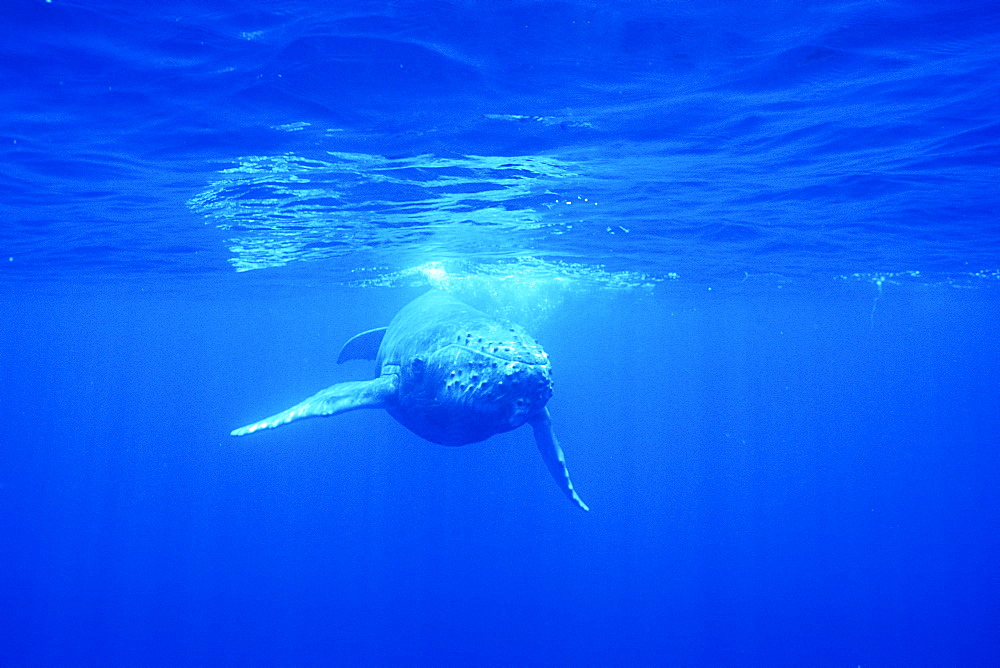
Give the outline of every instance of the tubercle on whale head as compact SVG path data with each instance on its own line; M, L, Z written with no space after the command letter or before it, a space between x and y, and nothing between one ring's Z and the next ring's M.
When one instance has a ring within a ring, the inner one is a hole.
M540 345L522 329L514 325L489 323L474 329L465 328L452 333L450 337L445 339L446 345L456 345L499 358L531 364L548 364L548 356Z
M495 369L493 374L488 376L481 386L486 390L486 397L491 401L509 406L516 416L526 415L543 408L552 396L551 368L544 365L527 364L519 362L509 362Z

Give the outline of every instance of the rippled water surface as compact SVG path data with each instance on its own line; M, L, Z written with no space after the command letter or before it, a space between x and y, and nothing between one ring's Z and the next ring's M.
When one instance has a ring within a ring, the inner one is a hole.
M141 10L110 2L16 2L5 25L2 133L5 229L0 240L7 279L103 273L163 277L316 263L315 270L336 282L397 281L399 274L433 261L470 273L526 259L538 272L639 284L674 279L712 283L765 274L784 282L919 272L928 281L996 280L997 244L997 12L987 3L719 3L416 2L215 4L185 3Z

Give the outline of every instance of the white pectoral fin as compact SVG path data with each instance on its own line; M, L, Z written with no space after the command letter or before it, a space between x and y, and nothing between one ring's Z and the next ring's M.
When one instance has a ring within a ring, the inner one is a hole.
M589 510L589 508L582 500L575 491L565 464L565 457L553 431L549 414L546 407L536 416L530 420L537 446L553 478L569 499L576 503L582 510Z
M396 397L397 375L384 375L372 380L339 383L321 391L305 400L286 410L259 421L231 431L231 436L240 436L253 433L259 430L274 428L294 421L311 417L331 416L357 409L376 408L383 408Z

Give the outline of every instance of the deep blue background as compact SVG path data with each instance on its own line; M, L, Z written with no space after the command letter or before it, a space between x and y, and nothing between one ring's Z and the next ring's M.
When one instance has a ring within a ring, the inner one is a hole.
M0 27L0 665L508 665L994 666L1000 634L1000 230L999 13L997 2L719 2L202 0L141 5L113 0L9 0ZM592 512L575 509L553 484L525 428L463 449L426 444L378 411L360 411L234 440L229 430L277 411L334 382L375 376L371 364L334 362L348 337L381 324L434 281L493 296L535 335L553 358L556 387L550 408L576 486Z
M1000 322L981 294L940 287L886 289L872 318L870 289L748 297L722 292L570 296L536 332L554 359L556 394L550 405L577 487L593 510L584 514L561 497L523 429L462 449L424 443L378 411L305 422L237 442L227 431L336 381L373 375L367 363L334 364L340 340L386 320L414 291L255 288L243 278L201 299L108 287L1 303L5 316L19 325L3 338L0 400L5 418L0 496L4 657L11 664L345 663L427 665L694 665L989 665L994 655L1000 597L997 517L1000 419Z

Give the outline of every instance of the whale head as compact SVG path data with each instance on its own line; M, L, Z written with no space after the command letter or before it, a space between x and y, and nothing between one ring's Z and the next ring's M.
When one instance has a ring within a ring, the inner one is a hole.
M411 358L400 370L401 388L399 406L395 408L401 421L423 438L445 445L463 445L484 440L493 434L515 429L542 410L552 395L551 363L542 347L516 326L460 331L431 353Z

